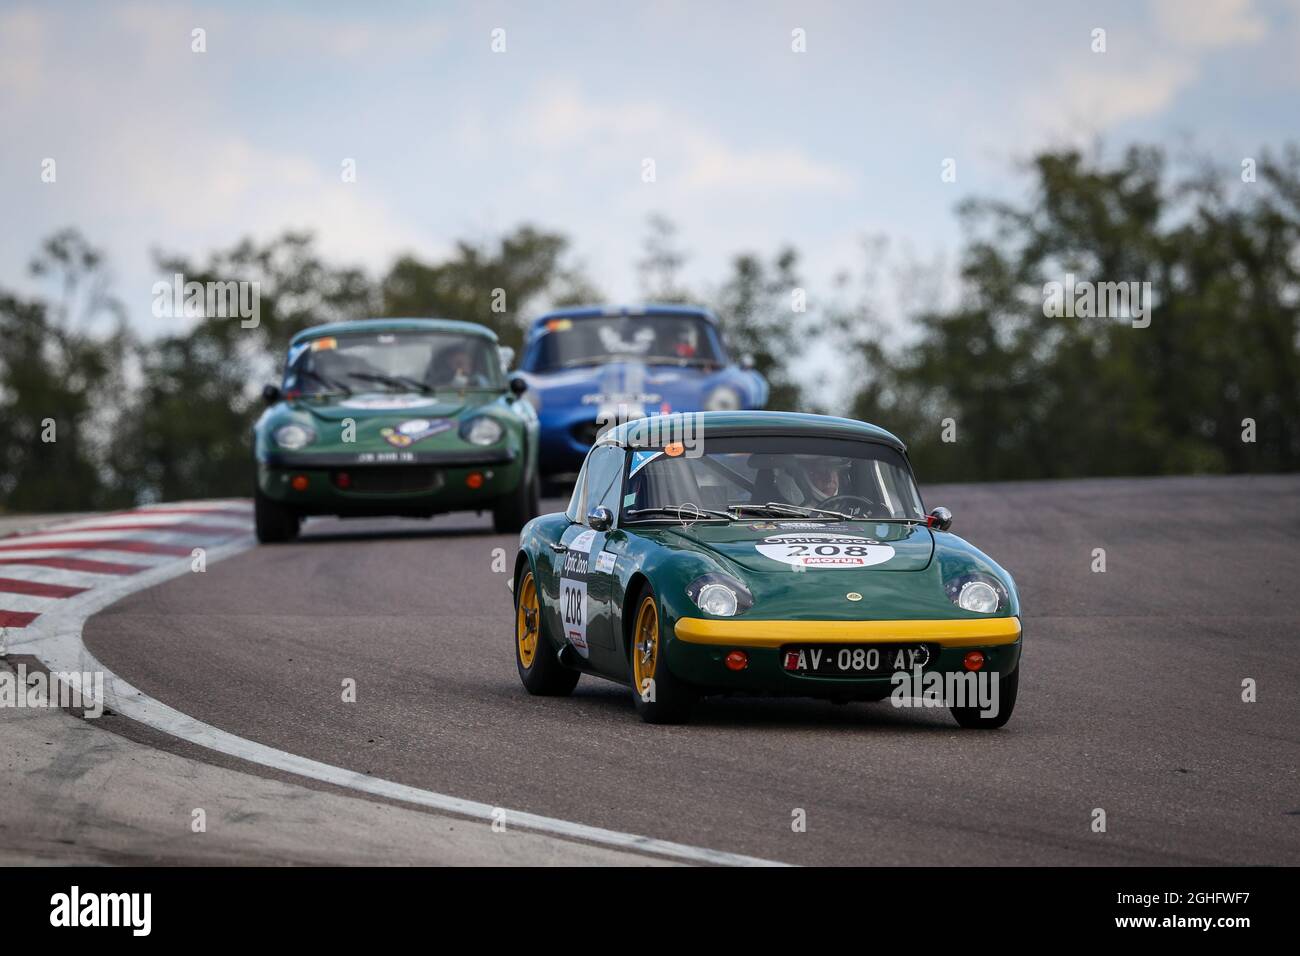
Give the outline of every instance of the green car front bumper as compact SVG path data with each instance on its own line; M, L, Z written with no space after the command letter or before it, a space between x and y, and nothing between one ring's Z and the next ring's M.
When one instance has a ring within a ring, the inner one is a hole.
M833 649L838 645L925 645L934 651L921 669L923 673L966 674L965 659L971 651L983 652L983 672L1009 676L1018 666L1022 643L1022 626L1017 617L943 620L843 621L709 619L684 617L677 620L667 648L666 662L675 676L693 685L716 692L736 692L841 699L881 700L890 695L896 683L892 673L865 677L811 675L789 671L784 666L786 649L813 645ZM736 671L726 665L731 651L743 651L748 663Z
M433 452L384 457L334 453L273 453L257 463L257 486L262 495L303 515L376 515L425 516L453 511L489 509L505 496L515 493L524 479L525 459L513 448L443 452Z

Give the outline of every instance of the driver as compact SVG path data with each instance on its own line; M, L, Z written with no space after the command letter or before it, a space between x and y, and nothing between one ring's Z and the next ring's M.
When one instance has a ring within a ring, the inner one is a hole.
M437 384L445 385L457 388L463 388L472 384L473 374L473 360L467 348L459 345L447 348L438 358Z
M807 463L804 470L807 482L814 493L817 503L820 504L841 494L840 473L835 460L823 457L815 457Z

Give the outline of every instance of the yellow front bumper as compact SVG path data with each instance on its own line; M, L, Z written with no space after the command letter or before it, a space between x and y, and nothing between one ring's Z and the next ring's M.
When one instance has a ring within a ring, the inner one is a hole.
M675 633L679 640L695 644L766 648L792 643L936 643L943 647L985 646L1011 644L1019 640L1022 629L1018 617L948 620L837 621L718 619L681 618L676 622Z

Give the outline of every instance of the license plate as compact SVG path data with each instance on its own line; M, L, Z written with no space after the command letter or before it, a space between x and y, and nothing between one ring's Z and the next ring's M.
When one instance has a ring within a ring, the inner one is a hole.
M800 645L783 647L783 668L789 673L824 676L877 677L925 666L931 658L931 649L925 644L871 644Z

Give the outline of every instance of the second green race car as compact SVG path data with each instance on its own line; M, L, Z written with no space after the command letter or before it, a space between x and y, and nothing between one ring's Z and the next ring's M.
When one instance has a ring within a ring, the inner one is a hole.
M285 541L297 535L303 517L318 515L355 516L425 516L459 510L491 510L497 532L517 531L539 511L538 419L531 405L520 397L527 387L521 378L507 381L494 332L472 323L426 319L377 319L312 327L295 335L289 346L282 385L266 387L268 407L254 426L256 532L262 542Z
M947 707L962 727L999 728L1010 718L1018 692L1021 633L1019 597L1010 575L984 554L948 530L952 516L943 508L925 512L902 442L881 428L845 419L775 412L712 412L637 420L607 431L588 454L567 512L539 517L524 527L514 571L516 665L522 682L533 694L568 694L584 672L626 684L643 719L655 723L683 721L701 695L738 693L805 696L841 701L890 699L896 706Z

